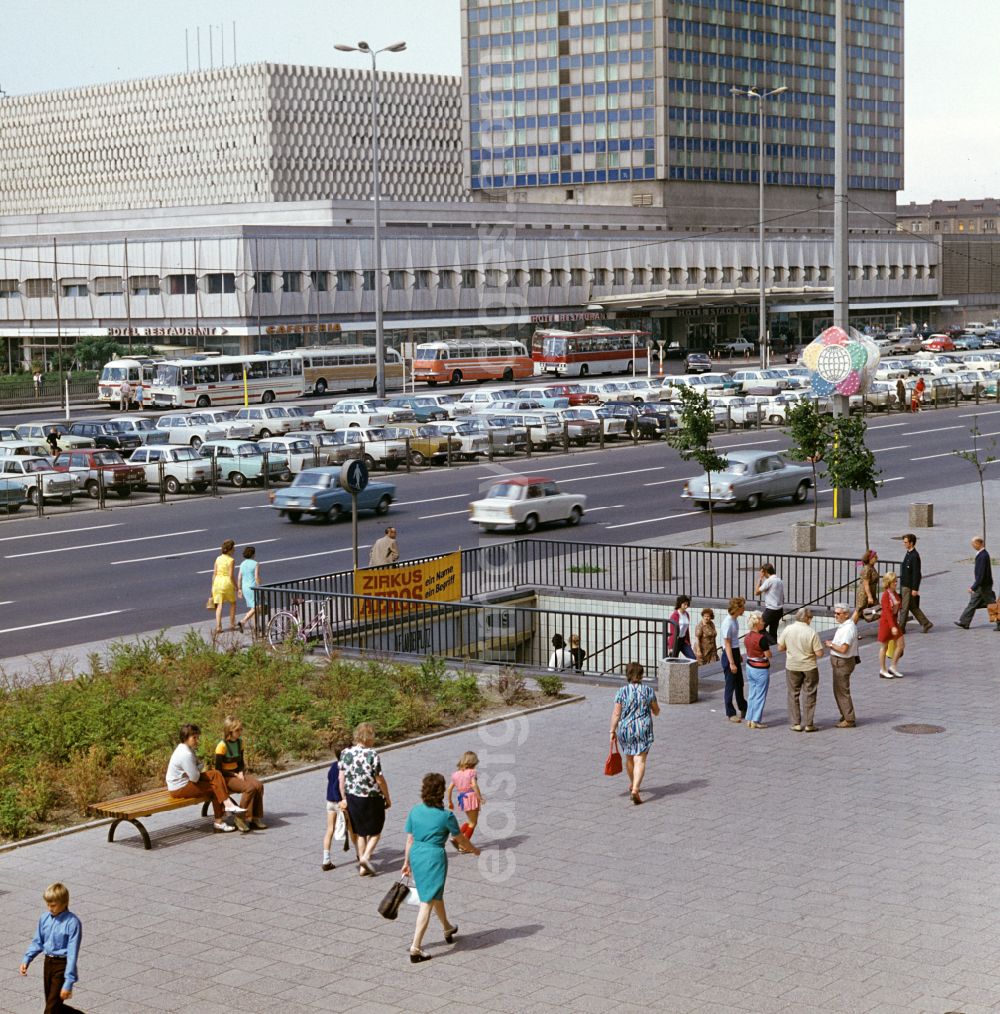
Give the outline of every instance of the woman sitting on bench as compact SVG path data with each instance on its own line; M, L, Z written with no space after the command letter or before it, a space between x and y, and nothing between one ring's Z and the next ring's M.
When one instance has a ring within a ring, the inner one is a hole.
M179 731L179 742L170 759L166 774L166 785L170 795L175 798L203 798L212 800L214 819L214 830L221 832L235 832L235 827L225 823L225 813L242 814L246 811L231 800L223 775L217 770L202 771L196 753L200 737L200 728L193 724L184 724Z

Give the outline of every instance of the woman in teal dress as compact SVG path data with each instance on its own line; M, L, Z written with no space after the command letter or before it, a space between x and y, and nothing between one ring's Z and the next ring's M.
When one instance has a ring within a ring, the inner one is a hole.
M450 836L460 849L479 855L481 851L461 833L454 813L444 809L445 777L438 773L429 773L424 776L421 789L422 802L410 811L405 826L407 838L402 876L412 876L420 902L410 954L411 963L426 961L432 956L422 952L421 945L433 909L443 926L446 943L452 943L459 926L450 924L445 909L443 897L447 870L446 842Z

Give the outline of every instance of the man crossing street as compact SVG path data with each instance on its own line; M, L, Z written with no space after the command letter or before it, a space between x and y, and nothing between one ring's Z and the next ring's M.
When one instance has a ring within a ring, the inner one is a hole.
M905 632L905 626L910 613L920 624L925 634L934 626L923 612L920 605L921 559L915 548L917 539L914 534L908 533L903 536L903 543L906 550L901 568L900 581L901 602L898 617L898 627Z

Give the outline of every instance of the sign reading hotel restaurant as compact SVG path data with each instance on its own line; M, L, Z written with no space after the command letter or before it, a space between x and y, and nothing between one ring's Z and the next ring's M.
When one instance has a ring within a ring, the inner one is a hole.
M387 619L413 609L418 602L431 601L453 602L459 600L461 592L461 551L456 552L419 563L369 569L360 569L354 572L354 596L371 596L399 601L383 604L369 600L355 600L355 619L377 618Z
M606 319L606 314L599 311L573 311L564 313L546 314L532 314L529 321L533 324L547 324L578 321L601 320Z
M187 327L152 326L148 327L107 327L107 333L109 337L208 337L228 334L227 329L222 327Z

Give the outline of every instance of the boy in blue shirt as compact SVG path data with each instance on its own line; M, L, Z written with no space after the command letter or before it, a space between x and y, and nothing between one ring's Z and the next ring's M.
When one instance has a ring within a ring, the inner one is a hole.
M322 871L329 871L335 869L331 856L331 849L338 817L341 813L347 820L346 805L342 798L339 786L339 758L343 748L338 745L335 749L335 760L328 770L327 793L327 826L323 846L323 856ZM349 843L353 836L348 825L348 833L345 838L343 847L344 851L348 851Z
M36 932L20 966L20 975L27 975L29 964L39 954L45 952L43 982L46 999L45 1014L80 1014L64 1002L70 998L77 979L77 964L82 934L82 926L79 918L68 910L69 891L61 882L50 884L43 894L49 912L40 918Z

